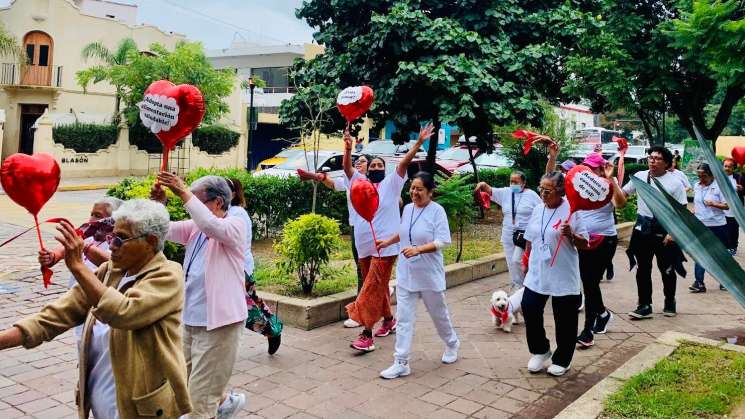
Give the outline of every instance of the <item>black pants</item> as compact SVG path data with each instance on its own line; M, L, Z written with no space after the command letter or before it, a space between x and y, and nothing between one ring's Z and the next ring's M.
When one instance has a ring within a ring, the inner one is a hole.
M612 261L618 241L617 236L606 236L598 247L592 250L578 250L580 273L583 285L585 300L585 329L591 329L594 325L597 317L605 312L600 285L605 269Z
M652 266L652 261L655 257L658 268L662 277L663 285L663 291L666 302L674 302L677 276L673 269L668 269L671 261L667 261L664 255L663 237L655 235L643 235L634 229L631 239L632 245L636 250L637 270L636 277L639 305L652 305L652 282L651 278Z
M570 296L551 297L555 325L557 346L552 357L552 362L558 366L566 367L570 365L574 352L576 344L578 317L578 308L581 302L581 295L568 295ZM525 322L528 346L531 354L546 354L550 349L550 343L546 336L544 325L544 308L550 296L537 293L526 287L524 291L522 302L522 311Z
M726 247L731 251L737 249L739 240L739 225L734 217L726 217L728 233L728 238Z
M357 275L358 282L357 293L359 294L363 284L364 280L362 276L357 249L356 250L356 245L354 232L354 228L352 225L351 230L351 242L353 257L355 264Z

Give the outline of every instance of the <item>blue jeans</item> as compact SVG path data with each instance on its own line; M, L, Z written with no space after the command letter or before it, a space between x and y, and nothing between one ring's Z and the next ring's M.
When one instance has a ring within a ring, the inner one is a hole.
M728 228L725 224L721 226L714 226L708 227L712 232L722 243L726 248L728 241ZM705 269L700 265L697 262L694 267L694 272L695 282L703 285L704 281Z

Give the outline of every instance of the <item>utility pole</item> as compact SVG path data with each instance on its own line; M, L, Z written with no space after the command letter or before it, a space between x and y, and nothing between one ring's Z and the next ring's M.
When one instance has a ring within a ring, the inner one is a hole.
M253 102L255 85L251 76L248 80L250 98L249 109L248 121L247 142L247 165L246 170L249 171L253 168L252 153L252 143L253 137L252 132L254 129L254 119Z

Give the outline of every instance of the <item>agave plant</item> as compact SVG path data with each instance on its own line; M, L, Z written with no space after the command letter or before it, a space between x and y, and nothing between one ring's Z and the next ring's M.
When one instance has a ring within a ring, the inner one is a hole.
M657 179L653 179L659 191L637 178L632 177L632 181L636 187L639 195L647 204L657 219L673 238L680 247L707 271L726 287L740 304L745 308L745 272L715 235L683 205L677 202L672 196L667 193ZM745 230L745 209L739 200L733 187L707 141L703 139L698 130L694 128L697 138L720 188L741 229Z

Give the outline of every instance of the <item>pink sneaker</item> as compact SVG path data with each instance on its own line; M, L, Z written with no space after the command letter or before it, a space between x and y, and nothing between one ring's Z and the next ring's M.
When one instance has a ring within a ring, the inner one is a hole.
M375 337L383 337L387 336L391 333L395 333L396 327L396 322L395 318L389 321L384 321L380 328L378 328L374 334Z
M370 352L375 350L374 340L370 337L366 337L364 334L360 334L358 337L350 346L354 349L364 352Z

